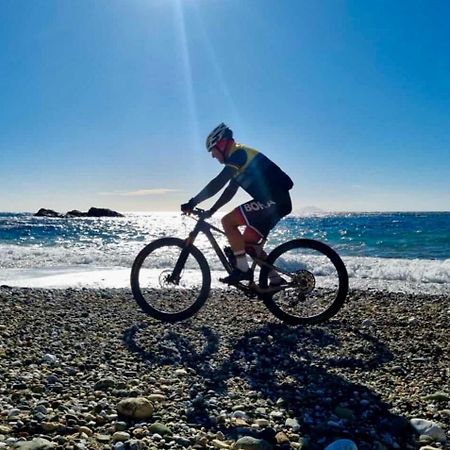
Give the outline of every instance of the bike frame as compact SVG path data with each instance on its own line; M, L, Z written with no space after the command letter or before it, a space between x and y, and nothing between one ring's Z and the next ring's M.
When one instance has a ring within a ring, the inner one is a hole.
M217 242L211 230L213 230L223 235L225 235L224 231L207 222L203 218L193 219L198 221L194 228L189 234L189 237L185 241L186 245L184 250L182 252L173 272L179 274L178 267L183 268L189 252L189 247L193 245L199 233L203 233L207 238L225 269L226 269L229 274L233 269L227 258Z
M182 251L170 278L173 282L178 283L180 276L190 252L190 248L194 243L199 233L205 234L218 257L224 267L229 274L232 272L233 268L217 242L211 230L213 230L218 233L225 235L224 231L209 223L197 212L198 219L194 218L197 222L193 230L190 232L188 237L185 241L185 247ZM256 283L252 282L248 287L240 283L235 286L248 294L253 295L257 293L262 293L274 291L274 289L261 289ZM250 269L254 272L256 265L274 268L274 267L263 260L257 257L251 255L249 256L254 260ZM261 244L264 245L265 241Z

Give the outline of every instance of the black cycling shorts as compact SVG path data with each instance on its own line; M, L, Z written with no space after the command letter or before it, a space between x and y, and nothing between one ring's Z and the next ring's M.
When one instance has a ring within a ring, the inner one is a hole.
M240 212L244 219L247 226L251 228L259 234L262 238L266 238L271 230L273 229L280 219L288 214L292 211L292 206L289 192L275 200L270 200L266 202L261 202L256 200L252 200L243 204L239 208Z

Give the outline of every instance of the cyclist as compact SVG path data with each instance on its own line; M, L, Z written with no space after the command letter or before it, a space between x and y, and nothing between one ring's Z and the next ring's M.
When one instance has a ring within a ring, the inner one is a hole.
M222 171L212 180L197 195L181 206L182 211L189 214L195 206L216 194L228 183L228 185L214 205L207 213L211 216L234 197L239 187L243 188L253 199L236 208L222 218L223 229L228 239L236 261L235 267L229 276L220 281L233 285L240 281L253 279L253 274L249 267L246 255L246 243L252 245L258 244L265 238L280 219L291 212L292 207L289 190L293 187L293 183L289 176L267 157L256 150L235 142L232 130L222 123L211 131L206 140L207 151L221 164L225 165ZM272 285L281 283L281 279L275 271L269 275ZM239 230L239 226L246 226L243 235Z

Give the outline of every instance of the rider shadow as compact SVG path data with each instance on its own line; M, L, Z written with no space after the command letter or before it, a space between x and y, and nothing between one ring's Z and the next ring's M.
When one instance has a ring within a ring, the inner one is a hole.
M202 386L198 402L194 397L188 417L189 422L221 430L227 437L236 439L243 435L261 435L256 431L238 426L223 426L215 421L209 405L202 397L208 392L219 396L229 396L237 383L257 394L253 401L262 404L267 411L256 418L271 418L271 414L283 414L283 420L296 417L301 425L301 433L311 436L310 449L324 448L325 444L339 438L349 438L358 442L360 450L371 450L376 440L388 446L396 444L404 449L415 440L406 420L391 413L387 404L369 388L351 381L336 373L340 369L363 374L385 364L393 359L392 353L379 341L369 334L332 323L324 327L293 328L277 323L269 323L261 327L248 331L231 344L232 350L223 359L218 355L221 342L218 335L208 327L199 328L206 342L200 352L188 338L174 331L166 331L161 340L165 355L152 353L138 345L135 338L139 328L127 330L124 335L124 341L130 350L138 353L148 364L155 365L177 363L185 367L200 380ZM274 433L267 429L262 435L269 440L274 440ZM350 357L344 347L354 342L358 344L350 349L353 353Z

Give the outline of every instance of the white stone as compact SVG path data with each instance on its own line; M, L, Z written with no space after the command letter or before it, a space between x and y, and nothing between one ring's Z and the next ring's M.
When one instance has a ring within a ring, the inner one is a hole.
M442 442L446 441L446 435L440 426L433 422L423 419L417 418L413 418L410 422L414 429L420 434L429 436L438 441Z
M45 354L42 359L44 363L55 365L58 361L57 357L55 355L49 354Z
M296 419L294 418L288 418L287 420L286 418L285 426L292 428L293 431L297 431L300 429L300 425Z
M347 439L339 439L326 447L325 450L358 450L358 448L356 444L352 441Z
M257 419L253 422L259 427L268 427L270 424L269 420L262 418L258 419Z
M115 432L112 436L112 440L115 442L124 442L130 439L130 437L131 437L129 433L121 431L117 431L119 432Z
M237 418L245 420L249 417L247 415L244 411L238 410L236 411L234 411L231 415L232 418Z
M234 447L235 449L250 450L272 450L273 447L266 441L262 439L258 439L248 436L246 436L241 438L235 443Z
M285 414L281 411L274 410L269 413L270 418L277 419L281 419L283 418Z
M35 438L32 440L18 443L15 447L20 450L48 450L53 448L56 447L56 443L50 441L43 438Z
M163 394L154 393L149 395L148 398L151 401L158 402L162 402L166 401L166 396Z
M136 398L128 398L121 400L117 406L117 411L124 416L133 418L138 419L145 419L151 417L153 414L154 409L152 403L147 399L143 397L138 397Z
M225 442L222 441L217 439L215 439L211 442L214 447L220 449L230 449L230 445Z

